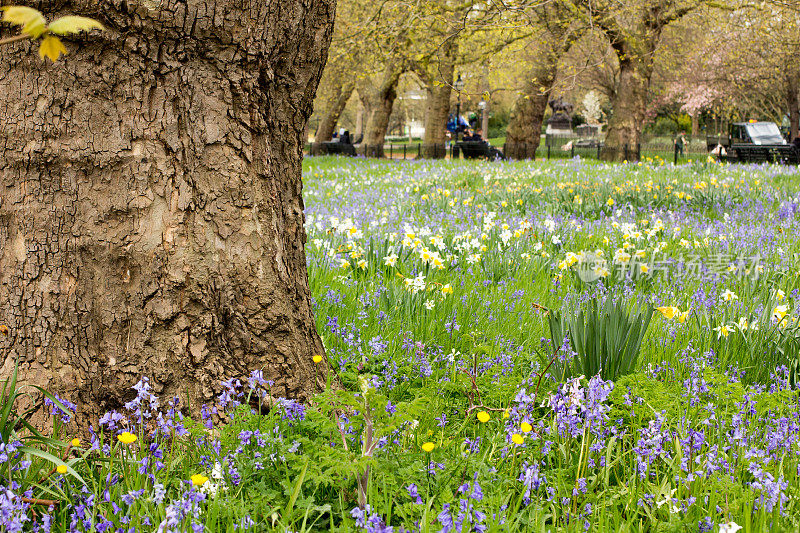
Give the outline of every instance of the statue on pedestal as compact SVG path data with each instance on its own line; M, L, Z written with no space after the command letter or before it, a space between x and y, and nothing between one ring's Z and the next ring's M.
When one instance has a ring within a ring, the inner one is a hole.
M572 121L571 116L573 109L573 105L564 101L560 96L558 99L551 99L548 103L553 112L552 116L548 119L546 133L549 135L569 135L573 134L571 125Z

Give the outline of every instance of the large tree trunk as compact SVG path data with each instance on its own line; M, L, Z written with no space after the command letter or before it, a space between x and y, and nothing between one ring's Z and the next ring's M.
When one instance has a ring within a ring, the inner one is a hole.
M328 99L326 99L324 108L315 135L315 143L332 141L332 136L342 112L345 108L355 88L355 84L352 80L337 85Z
M786 101L790 122L790 142L798 137L798 132L800 125L800 103L798 99L800 95L800 80L793 69L786 77Z
M444 84L439 86L428 86L426 90L427 94L426 111L424 122L425 131L423 136L422 153L423 158L440 159L445 157L446 130L450 107L451 85Z
M356 114L356 118L355 133L354 134L356 139L363 136L364 128L364 124L365 108L361 99L359 95Z
M397 94L397 86L402 73L402 69L398 61L390 60L381 76L380 83L375 87L365 86L360 88L359 93L363 96L362 101L364 102L367 114L366 129L363 143L365 154L370 157L384 157L383 145L388 129L389 121Z
M618 87L611 102L613 113L609 120L605 143L601 155L604 160L615 161L621 161L626 158L631 159L636 156L641 137L642 126L645 118L647 101L650 79L652 71L652 61L651 56L637 58L624 58L620 59L619 82Z
M505 156L511 159L534 159L540 143L543 122L551 89L557 75L557 57L552 60L541 63L528 75L523 92L518 98L513 107L507 133L505 148Z
M427 83L426 91L427 97L424 124L425 131L423 136L422 153L423 158L436 158L441 159L446 156L445 144L446 138L446 130L450 109L450 100L455 68L455 58L457 51L457 42L450 38L442 47L439 60L435 64L434 72L423 76Z
M0 354L6 355L0 374L8 376L18 357L22 377L79 403L81 421L119 405L142 375L150 376L157 394L188 399L193 410L215 397L221 380L242 377L259 368L272 382L272 395L305 397L316 387L312 356L323 351L312 314L306 266L301 172L302 136L325 60L334 16L335 0L179 0L111 2L80 0L69 4L44 2L40 6L47 14L62 6L100 19L108 30L77 44L67 43L69 54L55 65L41 60L29 43L5 47L0 69L0 316L12 333L0 345Z

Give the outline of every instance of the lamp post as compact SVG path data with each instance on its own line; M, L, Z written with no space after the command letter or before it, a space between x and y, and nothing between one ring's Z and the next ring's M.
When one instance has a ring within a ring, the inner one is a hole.
M456 81L455 80L454 87L457 92L457 107L456 128L457 126L456 135L456 141L460 140L459 139L460 129L461 107L461 93L464 87L464 82L459 74Z

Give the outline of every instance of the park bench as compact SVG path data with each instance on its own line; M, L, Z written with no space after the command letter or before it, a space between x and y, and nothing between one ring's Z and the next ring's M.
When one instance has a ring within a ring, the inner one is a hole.
M311 155L335 155L356 156L356 149L353 144L343 143L331 141L332 142L313 143L311 147Z
M464 159L474 159L485 158L490 160L499 159L505 159L504 154L499 149L492 147L487 141L461 141L456 143L456 149L461 151L464 155Z

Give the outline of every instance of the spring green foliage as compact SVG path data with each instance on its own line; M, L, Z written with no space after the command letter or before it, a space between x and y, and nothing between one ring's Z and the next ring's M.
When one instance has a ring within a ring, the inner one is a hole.
M39 54L42 59L46 57L55 62L61 54L66 54L67 50L61 40L55 35L67 36L94 29L103 30L103 25L93 19L80 16L67 16L61 17L48 24L43 14L35 9L23 6L5 6L1 8L3 13L2 21L20 27L21 35L34 40L40 40L39 49Z
M568 315L560 311L552 311L549 317L550 336L554 346L560 346L566 336L577 355L563 363L558 362L553 364L553 374L564 379L580 375L589 376L600 374L603 379L616 381L620 377L636 371L640 347L654 313L650 305L638 305L630 309L624 301L607 298L605 302L594 300L580 306L574 314Z
M316 371L337 377L343 388L317 392L307 406L276 398L259 373L226 382L218 399L194 417L184 416L171 398L160 398L156 409L148 381L137 384L137 399L89 431L60 421L70 406L59 400L51 440L42 440L23 425L2 434L5 443L36 436L10 455L0 484L62 502L52 510L16 501L10 507L16 516L51 515L55 531L104 529L240 531L364 531L363 523L428 532L459 531L605 532L716 531L733 521L745 532L798 530L800 394L790 380L800 303L798 251L800 174L793 168L698 163L675 168L656 162L619 166L566 162L526 164L439 162L395 163L327 158L306 160L304 171L310 284L316 320L327 350ZM723 263L720 274L698 269L670 277L658 272L658 260L695 253L708 260L722 249L735 258L761 253L763 267ZM609 274L589 282L581 277L582 250L607 259ZM562 363L552 355L567 336L576 355ZM20 410L41 401L40 391L13 402ZM86 482L55 470L61 460ZM82 439L67 451L67 443L78 434ZM462 530L446 525L461 520Z

